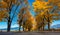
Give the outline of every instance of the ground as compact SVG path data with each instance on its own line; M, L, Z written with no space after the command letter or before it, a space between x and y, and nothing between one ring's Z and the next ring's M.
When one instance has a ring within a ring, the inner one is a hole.
M60 32L0 32L0 35L60 35Z

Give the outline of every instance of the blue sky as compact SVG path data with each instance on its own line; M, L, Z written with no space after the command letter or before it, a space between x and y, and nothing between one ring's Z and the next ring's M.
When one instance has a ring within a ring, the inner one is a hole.
M18 27L17 20L16 21L17 17L16 16L18 15L16 15L14 19L13 20L11 27L11 28ZM34 11L32 10L33 6L32 8L32 2L33 4L34 0L28 0L29 3L31 7L31 10L30 11L33 16L35 15ZM0 29L5 28L7 28L7 22L0 22ZM51 26L58 24L60 24L60 20L59 20L52 22ZM20 6L19 6L16 11L16 12L20 10ZM16 7L16 6L12 8L12 12ZM11 13L11 15L12 15L12 14Z

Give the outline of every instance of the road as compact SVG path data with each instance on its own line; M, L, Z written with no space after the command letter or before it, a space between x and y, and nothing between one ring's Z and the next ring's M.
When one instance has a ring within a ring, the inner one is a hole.
M60 32L0 32L0 35L60 35Z

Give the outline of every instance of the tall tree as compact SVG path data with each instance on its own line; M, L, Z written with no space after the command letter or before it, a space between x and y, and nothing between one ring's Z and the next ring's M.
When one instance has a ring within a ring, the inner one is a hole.
M39 14L36 16L41 17L40 19L37 18L38 19L38 21L41 20L41 18L44 18L42 20L44 19L44 22L46 20L48 22L48 28L50 30L50 22L52 22L52 21L60 18L53 18L58 16L59 17L59 14L54 12L56 12L56 7L55 7L57 3L55 1L52 0L48 0L47 2L43 0L43 1L42 0L37 0L33 3L34 10L36 13ZM38 15L40 15L40 16L38 16ZM42 15L43 17L41 17ZM58 1L57 1L58 2ZM55 4L56 3L56 4ZM57 5L58 6L58 5ZM58 11L59 12L59 11ZM40 23L40 22L39 22ZM47 23L46 24L47 24Z
M8 17L7 18L8 21L7 21L8 23L7 23L7 30L9 32L10 31L11 24L15 14L16 14L16 12L13 15L11 19L11 15L10 15L12 11L12 8L14 5L17 5L18 8L18 3L17 2L18 2L18 0L2 0L0 3L1 6L0 7L2 9L2 11L4 11L3 13L5 12L6 14L8 13ZM17 8L15 9L15 12ZM4 10L6 10L6 12ZM6 13L6 12L8 12ZM4 15L5 15L5 14Z
M48 4L48 2L44 2L43 0L43 2L40 0L41 1L37 0L33 3L34 9L34 10L37 14L37 23L39 24L38 29L42 27L43 25L43 31L44 29L44 20L45 16L44 18L45 14L44 16L45 11L43 11L47 9L46 8L50 7L46 5ZM38 20L38 18L39 18L39 19ZM39 21L39 22L38 23L38 21Z
M20 19L18 21L19 23L18 24L19 24L19 31L21 26L23 26L23 30L24 30L25 20L27 18L23 17L25 13L26 14L28 9L29 10L29 5L27 0L23 0L23 1L21 1L21 4L25 6L22 6L21 10L20 10L20 13L18 15L20 16L18 18ZM23 3L23 4L22 3ZM24 4L25 4L25 5Z

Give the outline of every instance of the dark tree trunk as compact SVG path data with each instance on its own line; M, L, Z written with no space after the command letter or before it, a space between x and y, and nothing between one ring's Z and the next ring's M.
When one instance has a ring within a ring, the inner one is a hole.
M48 21L48 30L50 30L50 23Z
M10 32L10 29L11 25L12 24L8 23L8 27L7 32Z
M44 30L44 25L43 27L43 32Z
M40 27L39 26L38 31L40 31Z
M25 31L24 26L23 24L23 31Z
M11 31L10 30L11 25L10 16L8 20L7 32Z
M25 26L26 19L23 23L23 31L25 31L24 27L25 29L24 25Z
M44 17L43 19L43 32L44 30Z
M7 32L10 32L11 22L10 16L12 4L12 0L9 7L9 14L8 21Z
M50 21L49 17L50 19L49 15L50 15L48 11L47 12L48 16L47 20L48 18L47 22L48 20L48 30L50 30Z
M19 31L20 33L20 28L21 26L19 24Z
M28 28L28 31L30 31L30 28Z
M48 17L48 30L50 30L50 21Z

